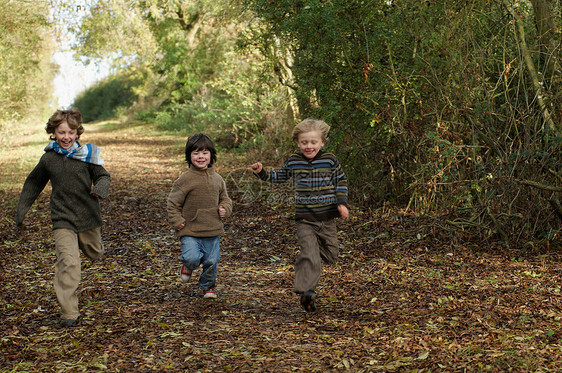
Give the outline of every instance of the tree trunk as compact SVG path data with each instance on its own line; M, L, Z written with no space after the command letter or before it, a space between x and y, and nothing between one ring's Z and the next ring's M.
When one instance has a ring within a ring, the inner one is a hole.
M177 12L179 22L182 29L186 32L186 36L187 44L192 48L195 44L195 37L201 26L203 21L203 14L198 12L189 19L187 19L181 7Z
M511 4L509 0L503 0L504 5L512 16L513 17L516 29L516 37L534 88L536 93L535 97L542 113L544 121L549 128L556 133L562 132L555 124L544 99L545 92L542 86L543 82L539 78L538 74L526 41L524 26L522 21Z
M550 88L552 84L558 85L562 75L560 72L560 64L558 60L559 56L559 41L556 40L556 32L553 17L553 8L551 0L531 0L534 11L538 43L540 50L541 60L544 65L545 84L546 82Z
M294 58L292 51L283 47L281 41L276 37L275 37L271 52L274 56L273 60L275 64L274 70L278 77L280 82L285 89L288 97L288 105L286 110L288 123L291 126L300 121L300 112L295 92L294 77L292 69Z

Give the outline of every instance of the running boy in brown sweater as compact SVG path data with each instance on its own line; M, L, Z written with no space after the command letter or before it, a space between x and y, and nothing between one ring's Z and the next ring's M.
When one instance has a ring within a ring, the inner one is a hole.
M182 246L180 277L183 282L188 282L192 275L192 271L202 265L202 273L199 278L199 285L203 290L204 298L216 298L215 287L217 276L217 267L220 257L220 234L224 232L222 220L230 215L232 211L232 202L228 195L225 182L221 176L215 172L212 166L216 160L216 149L211 139L203 134L198 134L188 138L185 150L185 158L190 168L176 180L168 197L167 203L168 219L180 239Z

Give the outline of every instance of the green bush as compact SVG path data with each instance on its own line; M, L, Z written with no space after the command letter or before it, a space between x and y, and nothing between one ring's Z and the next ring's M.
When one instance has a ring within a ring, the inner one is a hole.
M129 74L120 74L118 75L111 75L98 83L82 92L74 101L73 106L79 108L82 114L84 122L90 122L110 119L115 117L127 108L130 107L137 98L134 88L140 83L139 79Z

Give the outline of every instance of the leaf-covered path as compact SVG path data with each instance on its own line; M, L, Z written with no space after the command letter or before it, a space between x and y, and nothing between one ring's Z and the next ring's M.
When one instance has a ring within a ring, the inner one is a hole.
M263 186L252 177L241 155L219 153L218 171L226 178L236 206L222 240L216 300L202 299L196 276L188 285L178 280L179 245L166 222L165 201L173 180L186 168L182 160L184 139L143 134L135 126L111 131L101 126L95 130L87 129L85 140L99 144L112 178L111 198L103 202L105 259L95 265L83 260L83 276L79 290L82 317L77 328L61 329L57 326L58 310L52 284L55 258L49 217L48 194L44 192L26 218L27 229L18 235L12 223L19 189L0 190L2 214L0 260L2 302L0 312L1 344L0 367L2 371L81 371L142 372L157 371L214 372L357 371L557 371L562 364L562 307L560 254L550 251L525 256L521 252L427 240L418 230L418 219L354 209L351 220L339 223L342 249L339 264L325 267L319 290L319 310L311 315L303 312L293 291L293 262L297 248L287 190Z

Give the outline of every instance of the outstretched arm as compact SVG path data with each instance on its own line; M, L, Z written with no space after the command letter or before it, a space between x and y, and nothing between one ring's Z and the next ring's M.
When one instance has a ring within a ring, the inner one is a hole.
M26 214L36 199L49 181L49 176L41 161L40 161L28 176L22 189L16 210L16 215L15 222L17 226L22 226Z
M254 173L258 174L262 171L263 167L262 163L258 162L253 164L252 163L251 167Z
M251 167L255 175L259 178L264 181L268 181L275 184L279 183L283 183L290 179L293 175L292 171L287 167L287 164L281 168L277 170L269 171L265 171L261 162L257 162L253 164L252 163Z

